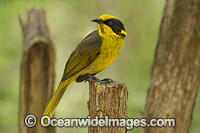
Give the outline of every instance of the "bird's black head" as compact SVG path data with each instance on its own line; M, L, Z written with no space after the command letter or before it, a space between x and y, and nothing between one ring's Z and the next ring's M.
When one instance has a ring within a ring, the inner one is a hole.
M113 19L109 19L103 22L105 23L105 24L112 28L113 32L118 33L122 31L120 30L124 30L125 32L124 24L123 26L122 22L116 19L112 18Z
M123 37L125 37L127 35L125 29L125 28L121 20L113 16L109 15L103 15L98 18L91 21L96 22L100 25L103 24L104 24L110 27L114 33L115 33L122 36Z

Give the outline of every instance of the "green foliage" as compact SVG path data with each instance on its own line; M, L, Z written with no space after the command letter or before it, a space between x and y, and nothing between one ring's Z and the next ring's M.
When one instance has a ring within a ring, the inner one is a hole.
M55 88L56 88L61 77L65 64L69 55L84 36L97 28L96 24L89 21L105 13L117 16L124 21L125 27L128 34L125 41L124 47L117 61L106 70L97 75L101 78L110 77L116 80L126 82L129 90L129 95L128 118L141 118L141 112L143 112L149 83L151 68L153 60L155 47L157 43L159 29L164 5L164 1L156 0L109 0L111 1L103 0L99 1L89 0L72 0L66 1L62 0L54 1L47 0L43 1L17 1L10 1L6 2L0 1L0 31L0 85L0 128L2 132L16 132L18 123L19 76L20 63L22 55L22 47L23 43L20 26L18 20L18 15L22 13L23 15L29 8L45 8L47 12L47 16L50 29L53 35L56 49L56 81ZM73 83L66 92L57 110L57 117L68 118L82 118L87 117L88 85L83 83ZM196 132L200 130L199 112L200 108L199 104L200 98L198 97L191 127L191 133ZM62 128L57 130L60 132L74 132L78 133L87 132L87 128ZM135 128L128 132L135 133L139 132L141 128Z

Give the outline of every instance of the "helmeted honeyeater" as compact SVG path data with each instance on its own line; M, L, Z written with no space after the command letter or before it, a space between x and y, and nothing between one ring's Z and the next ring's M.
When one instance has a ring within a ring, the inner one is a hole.
M98 18L91 21L98 23L98 29L92 32L83 39L69 57L69 58L66 64L62 78L58 87L47 107L43 115L47 115L50 117L52 117L58 104L67 88L70 84L74 81L80 82L88 79L90 77L87 75L94 75L100 72L105 69L113 63L118 57L121 50L123 46L123 41L124 39L127 34L125 30L125 28L121 20L118 18L110 15L104 14Z

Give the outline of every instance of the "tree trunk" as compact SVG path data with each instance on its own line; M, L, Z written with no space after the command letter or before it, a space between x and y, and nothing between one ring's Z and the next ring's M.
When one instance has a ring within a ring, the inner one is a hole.
M167 0L162 22L161 26L159 39L156 50L156 53L152 70L151 81L146 103L144 116L148 119L155 118L176 118L176 128L145 128L144 131L146 133L188 133L192 117L192 113L194 108L196 96L200 83L200 14L200 0Z
M40 124L40 119L46 106L51 98L53 91L54 80L54 76L55 56L54 45L52 41L48 27L45 16L45 11L42 9L34 10L36 9L32 9L27 12L27 21L23 20L21 16L19 18L22 29L24 43L23 48L23 55L21 64L20 87L20 94L19 117L19 133L34 133L38 132L40 133L55 132L54 128L43 128ZM32 114L36 116L37 120L37 125L33 128L28 128L24 122L25 118L28 114Z
M105 116L108 116L110 118L115 118L120 119L124 118L125 119L127 118L128 98L128 91L126 85L123 83L118 83L116 82L108 84L99 84L94 82L90 82L89 85L89 100L88 104L89 114L91 118L96 118L94 117L98 116L98 118L103 118L104 120ZM88 132L91 133L126 133L126 127L107 127L103 126L105 127L89 127Z

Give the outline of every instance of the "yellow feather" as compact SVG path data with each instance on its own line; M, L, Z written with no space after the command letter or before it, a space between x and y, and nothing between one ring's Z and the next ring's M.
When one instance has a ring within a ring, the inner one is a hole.
M56 108L62 97L67 88L75 79L76 78L72 77L64 81L61 81L57 89L49 103L46 109L43 114L44 115L51 117L52 117L56 109Z

